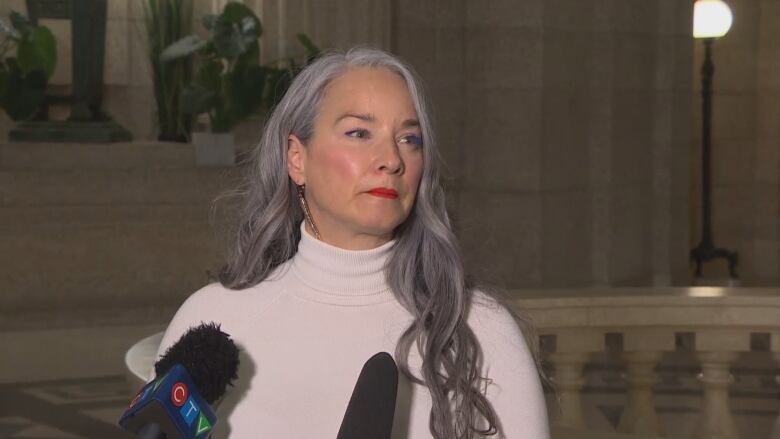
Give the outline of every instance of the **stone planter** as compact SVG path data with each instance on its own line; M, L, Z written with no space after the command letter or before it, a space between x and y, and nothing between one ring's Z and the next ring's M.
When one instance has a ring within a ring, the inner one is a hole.
M196 164L200 166L235 166L235 154L236 150L235 141L233 133L224 133L194 132L192 136L192 141L195 151Z

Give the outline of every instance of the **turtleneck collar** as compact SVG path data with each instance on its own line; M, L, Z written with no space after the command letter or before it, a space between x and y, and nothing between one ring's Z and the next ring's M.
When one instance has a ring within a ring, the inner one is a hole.
M301 226L301 239L298 245L298 250L292 261L291 271L307 288L302 288L294 293L307 299L323 303L350 306L356 306L376 304L392 300L393 296L385 277L384 268L392 247L396 241L392 240L371 250L346 250L320 241L307 232L302 221Z

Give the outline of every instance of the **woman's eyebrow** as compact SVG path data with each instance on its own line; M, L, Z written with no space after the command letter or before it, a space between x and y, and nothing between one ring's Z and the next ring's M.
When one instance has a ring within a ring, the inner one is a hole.
M344 113L335 120L334 125L339 123L342 120L348 118L354 118L368 122L375 122L376 120L375 116L370 113ZM416 128L420 126L419 120L415 119L407 119L402 122L401 127L404 128Z
M401 125L402 128L415 128L420 127L420 122L416 119L406 119Z
M367 113L345 113L337 118L334 124L338 123L342 120L346 118L356 118L368 122L374 122L375 118L373 114Z

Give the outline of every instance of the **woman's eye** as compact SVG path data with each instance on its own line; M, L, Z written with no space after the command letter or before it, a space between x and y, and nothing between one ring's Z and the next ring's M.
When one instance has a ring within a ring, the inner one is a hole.
M368 136L368 131L364 129L354 129L356 130L351 130L345 133L348 137L359 138L367 138Z
M401 143L406 143L411 144L417 146L422 146L423 142L421 137L416 135L408 135L399 139L400 144Z

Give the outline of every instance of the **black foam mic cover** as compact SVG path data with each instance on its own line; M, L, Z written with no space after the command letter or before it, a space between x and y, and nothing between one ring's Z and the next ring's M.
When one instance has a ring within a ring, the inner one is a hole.
M391 437L398 385L398 371L392 356L385 352L381 352L370 358L365 364L362 369L354 389L336 439L387 439Z
M207 438L218 419L211 406L224 395L226 389L236 379L239 362L239 350L228 335L222 332L217 323L204 323L196 327L191 328L175 343L171 346L155 365L156 378L141 389L119 421L120 426L125 430L136 434L137 439L182 438Z
M189 373L200 393L208 404L212 405L225 394L227 387L232 385L233 381L237 379L237 373L239 365L239 350L229 335L221 331L221 325L210 321L188 329L177 342L167 349L163 356L155 364L155 372L158 377L162 376L175 364L181 364Z

